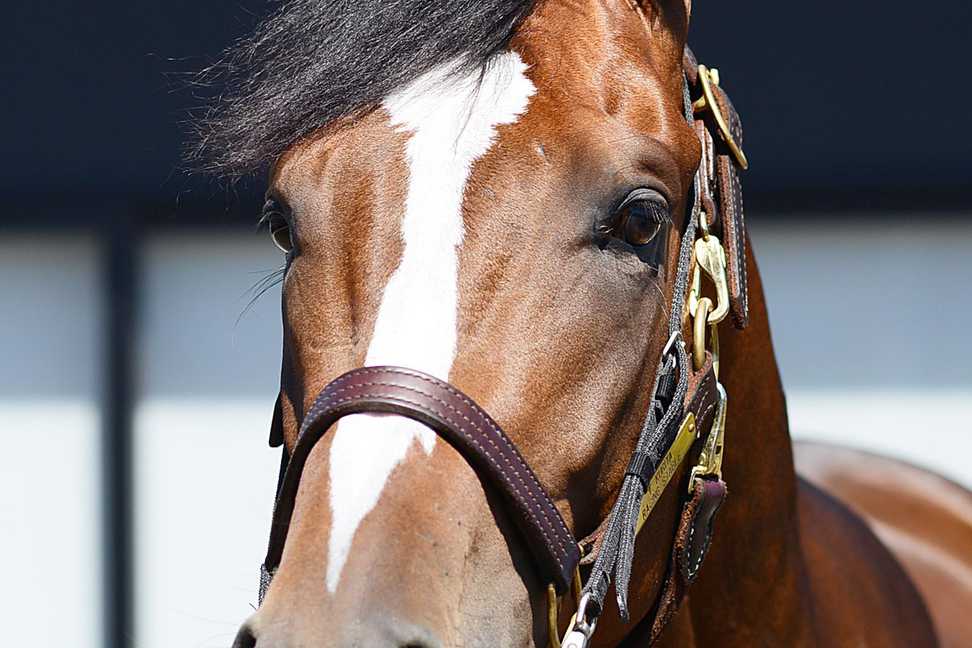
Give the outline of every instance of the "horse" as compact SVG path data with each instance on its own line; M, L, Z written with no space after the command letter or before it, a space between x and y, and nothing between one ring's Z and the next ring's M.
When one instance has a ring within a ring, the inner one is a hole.
M746 166L741 127L718 72L697 64L687 49L690 0L362 0L354 4L292 0L213 69L228 75L230 90L201 124L198 157L209 170L232 178L269 166L269 188L262 218L285 258L282 278L283 360L271 442L284 450L271 542L261 579L261 605L240 629L233 648L300 646L960 646L972 635L966 610L972 609L969 493L910 467L822 445L793 449L758 268L743 217L739 178ZM795 461L812 473L814 483L796 476Z

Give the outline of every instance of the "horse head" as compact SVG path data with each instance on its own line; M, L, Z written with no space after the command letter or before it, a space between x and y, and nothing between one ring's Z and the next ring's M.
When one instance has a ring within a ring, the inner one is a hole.
M448 381L474 399L510 436L577 539L592 534L611 511L648 410L660 355L666 343L690 192L700 157L700 141L686 117L683 65L690 9L688 1L593 0L528 2L462 0L449 10L417 2L363 3L355 10L320 2L296 2L272 19L248 48L266 48L270 82L255 81L239 99L269 105L281 93L274 110L227 113L242 150L275 152L264 217L286 261L282 283L284 338L278 429L289 453L319 392L340 374L362 366L399 365ZM424 424L394 414L362 413L342 418L307 455L278 568L259 609L241 630L235 646L530 646L548 643L549 590L505 506L477 469ZM637 541L630 615L642 619L659 596L682 494L666 490ZM298 56L333 56L330 78L315 78L312 64ZM598 635L615 644L625 633L608 613ZM350 27L369 9L379 13L364 34ZM318 96L301 85L331 84L330 96ZM316 34L332 49L319 51L305 42ZM299 128L274 131L273 115ZM394 26L375 34L375 22Z

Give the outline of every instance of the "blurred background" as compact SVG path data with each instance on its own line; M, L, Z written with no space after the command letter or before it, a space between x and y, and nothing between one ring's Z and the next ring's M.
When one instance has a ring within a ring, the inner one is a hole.
M188 111L201 105L190 78L273 7L262 0L47 2L7 2L2 50L0 266L0 541L6 585L0 591L5 640L12 646L150 648L227 646L256 599L257 567L265 549L278 456L265 443L278 378L281 331L276 288L252 302L261 280L280 265L280 257L256 227L261 183L229 191L179 170ZM744 177L748 217L767 292L795 436L836 440L910 459L972 487L972 368L969 337L972 231L972 131L967 122L972 90L965 73L972 8L961 0L945 0L927 8L899 0L840 3L696 3L692 41L700 60L718 68L747 126L745 143L753 169Z

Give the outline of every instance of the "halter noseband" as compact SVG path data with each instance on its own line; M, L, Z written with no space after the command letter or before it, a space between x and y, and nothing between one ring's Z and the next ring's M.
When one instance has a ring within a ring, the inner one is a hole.
M591 535L576 543L554 502L511 440L483 409L454 386L416 370L392 367L364 367L348 372L324 387L305 417L290 459L285 449L267 556L261 569L260 603L280 562L304 465L315 445L341 417L359 413L393 413L426 425L451 444L502 497L509 515L523 536L549 589L549 644L555 648L584 648L592 637L610 582L615 583L621 615L627 619L627 594L636 536L685 458L703 440L690 476L665 580L650 617L652 643L678 608L700 568L711 541L714 517L727 493L720 471L728 396L718 380L718 323L730 313L738 329L748 324L745 260L746 242L739 171L749 165L741 148L742 130L738 115L719 85L718 72L698 65L690 49L684 55L686 117L703 144L690 202L690 215L680 245L667 342L659 362L649 410L611 513ZM559 601L572 590L578 607L562 642L559 637ZM686 310L694 323L692 358L682 338ZM716 302L702 295L701 274L705 272L716 289ZM282 444L278 404L270 444ZM589 568L586 584L581 588L580 567ZM711 349L705 343L706 327L711 328ZM722 235L727 245L725 249L717 236Z

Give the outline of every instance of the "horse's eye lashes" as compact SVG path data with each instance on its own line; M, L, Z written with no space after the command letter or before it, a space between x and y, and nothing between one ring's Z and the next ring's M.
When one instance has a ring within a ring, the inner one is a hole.
M280 216L288 220L287 209L286 211L277 199L273 198L267 198L261 209L257 225L258 229L267 225L273 217Z
M659 223L671 223L672 219L668 201L658 192L652 189L644 188L632 190L617 207L614 211L619 212L636 205L643 207L650 217Z
M671 214L667 206L654 201L647 201L637 200L625 204L613 212L611 220L617 223L636 217L642 220L660 225L668 225L672 224L672 219Z
M672 221L671 213L667 206L657 201L651 200L643 203L647 213L654 221L660 224L670 224Z

